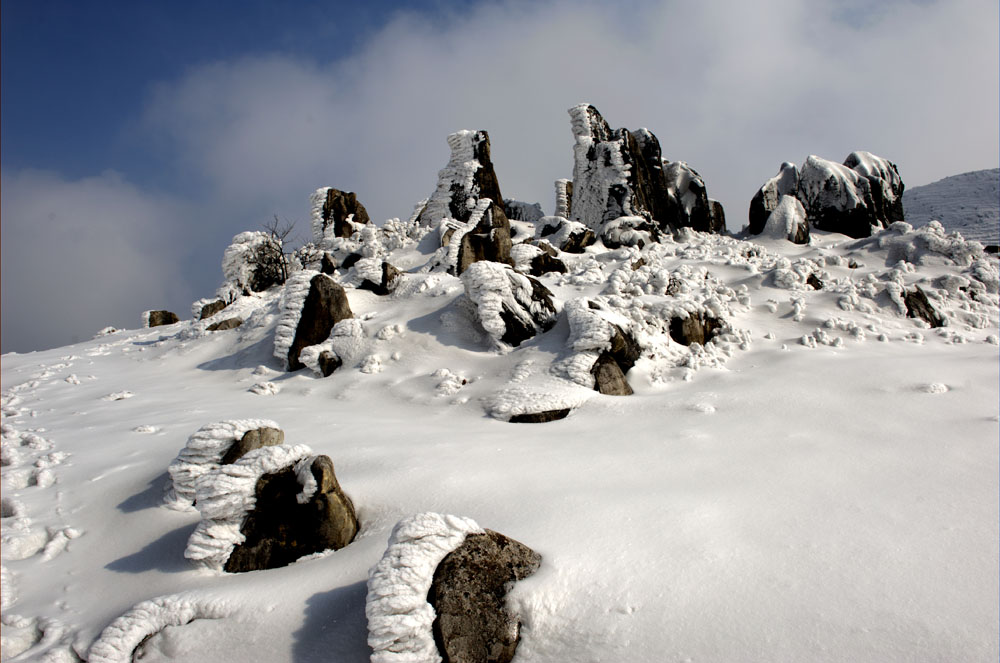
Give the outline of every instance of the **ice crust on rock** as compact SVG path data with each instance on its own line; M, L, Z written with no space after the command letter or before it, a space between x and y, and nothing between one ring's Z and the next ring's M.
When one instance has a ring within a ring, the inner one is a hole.
M255 491L258 480L263 476L290 467L303 460L311 464L313 457L310 447L301 444L263 447L250 452L233 464L219 466L196 479L196 506L202 518L189 539L183 555L199 567L221 572L234 547L246 540L240 530L246 515L254 508L256 501Z
M88 663L131 663L135 651L145 639L171 626L181 626L198 619L223 619L233 612L224 600L202 598L193 593L186 593L156 598L140 602L105 628L98 639L91 645L87 658Z
M171 479L171 485L165 497L165 502L168 507L178 510L192 510L195 501L197 480L205 474L219 467L224 456L233 444L241 440L248 431L264 428L281 429L276 422L264 419L238 419L207 424L191 435L185 446L168 468L168 473Z
M445 168L439 171L437 187L418 217L421 225L435 225L443 219L454 219L466 223L482 199L489 198L502 208L503 203L490 157L488 133L484 131L462 130L449 135L447 139L451 152L449 161Z
M554 323L557 312L549 292L535 280L517 272L509 266L487 261L479 261L471 265L461 276L467 297L475 304L479 322L492 339L499 350L522 342L516 335L520 329L530 337L540 330L546 330Z
M305 302L310 290L312 278L321 272L311 270L303 270L292 275L285 283L278 306L280 318L275 329L274 348L274 356L282 360L283 364L287 367L289 351L294 341L296 332Z
M435 571L441 560L461 545L468 534L482 534L486 531L470 518L427 512L407 517L397 523L390 536L388 546L381 559L370 571L367 585L366 614L368 622L368 645L373 650L371 663L438 663L442 660L436 646L432 628L435 612L427 600Z

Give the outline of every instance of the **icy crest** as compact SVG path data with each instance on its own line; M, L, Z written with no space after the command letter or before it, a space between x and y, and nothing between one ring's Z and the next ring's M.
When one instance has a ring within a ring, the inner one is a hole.
M301 445L261 447L248 453L233 464L220 466L198 478L196 482L196 506L202 518L189 539L183 555L198 566L221 572L234 547L246 539L240 531L246 514L254 508L256 501L255 491L258 480L263 476L293 466L299 461L312 456L312 451L307 445Z
M438 663L442 660L438 652L432 630L435 612L427 600L434 573L441 560L463 543L467 535L486 532L469 518L427 512L411 516L399 521L391 533L387 548L381 559L369 572L366 612L368 623L368 644L373 651L371 658L372 663Z
M280 428L276 422L264 419L239 419L207 424L191 435L185 446L167 469L173 484L165 497L165 502L168 507L178 510L189 510L193 508L198 478L219 466L222 459L233 443L238 442L248 431L263 428Z

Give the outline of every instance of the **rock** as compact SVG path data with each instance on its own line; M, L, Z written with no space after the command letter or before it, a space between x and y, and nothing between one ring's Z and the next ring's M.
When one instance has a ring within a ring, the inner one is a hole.
M572 408L565 408L561 409L549 410L539 412L514 415L509 420L510 423L545 423L562 419L568 416Z
M904 302L906 307L907 317L919 318L925 321L930 327L935 328L944 326L945 320L930 303L925 293L919 286L915 286L915 290L905 292Z
M378 295L383 296L390 294L398 284L398 279L401 275L401 272L389 263L384 261L382 263L381 283L376 283L365 278L358 287L362 289L370 290Z
M214 315L225 308L228 305L221 299L209 303L202 306L200 313L199 320L204 320Z
M263 427L249 430L238 440L233 443L219 461L220 466L234 463L250 451L263 447L283 444L285 436L283 430L273 427Z
M464 130L448 135L448 143L451 149L450 159L446 167L439 172L437 189L418 216L418 222L422 225L433 225L448 217L464 223L469 221L481 200L490 199L502 210L504 202L491 159L488 132Z
M461 275L473 263L483 260L512 265L510 227L509 222L501 207L492 201L485 201L479 206L483 208L481 212L477 209L475 214L469 219L472 228L462 234L454 274Z
M610 354L606 352L600 355L590 370L595 379L595 390L605 395L631 395L633 392L621 368Z
M560 179L555 181L556 197L556 206L554 216L568 219L571 215L571 204L573 189L572 181L567 179Z
M172 324L179 322L179 318L175 313L165 310L150 310L145 315L145 327L154 327Z
M512 199L503 199L503 210L509 221L522 221L534 223L541 219L545 215L539 203L529 203Z
M337 322L353 317L344 289L327 275L319 274L311 278L309 290L303 305L293 340L289 348L287 358L289 370L293 371L305 367L299 360L299 353L305 347L321 343L328 338L333 327Z
M471 265L461 276L467 297L476 306L477 316L484 329L495 341L511 346L517 346L540 331L547 331L555 324L556 310L551 292L535 278L518 273L509 266L489 261L480 261Z
M718 330L723 327L722 321L704 312L696 313L690 313L686 316L678 316L671 319L669 330L670 335L673 340L686 346L696 343L703 345L712 339Z
M320 353L318 361L319 367L323 377L327 377L343 365L342 359L328 350L325 350Z
M232 573L275 568L285 566L304 556L331 549L338 550L349 544L357 533L358 523L354 507L349 497L342 491L335 475L333 463L328 456L321 455L314 458L306 468L304 480L315 482L315 492L308 494L308 487L302 484L294 466L260 477L256 483L254 508L246 515L240 530L245 540L234 547L224 567L225 571Z
M806 280L806 284L813 288L815 290L821 290L824 285L822 281L814 274L809 274Z
M214 323L205 329L210 332L228 330L237 328L243 324L243 320L239 318L230 318Z
M809 240L809 226L804 207L793 195L782 195L776 207L767 218L764 228L760 234L777 239L785 239L797 244L807 244Z
M482 534L469 534L462 543L438 564L427 599L437 615L432 625L435 642L444 663L509 663L514 657L520 634L520 621L509 613L505 604L506 593L512 583L532 575L540 565L542 557L523 544L491 530Z
M560 260L552 256L549 253L543 252L532 259L530 264L531 268L531 274L534 276L540 276L543 274L552 272L563 273L567 273L567 266Z
M874 215L884 228L898 221L904 221L904 213L902 198L905 186L894 163L865 151L855 151L848 155L843 164L869 181L872 198Z
M341 263L340 268L346 271L355 265L359 260L363 259L364 256L358 253L351 253L343 259Z
M658 241L660 232L672 232L684 227L706 232L724 232L725 219L721 204L709 200L703 179L683 161L671 162L663 158L660 145L654 134L645 128L630 132L625 129L612 130L594 106L582 104L569 110L575 142L572 199L564 208L558 202L562 190L557 185L557 207L572 219L580 222L606 238L605 226L619 217L642 218L646 223L632 222L631 229L650 233L650 241ZM621 238L611 237L612 244L623 245Z
M365 207L358 201L355 193L341 191L334 188L325 187L317 190L312 199L313 205L313 232L314 240L318 245L323 239L342 238L349 238L357 230L356 225L368 224L370 219Z
M780 165L778 174L766 182L756 193L751 201L749 213L749 223L748 232L754 235L763 233L770 216L777 208L783 196L796 197L798 188L798 171L794 163L785 162Z
M320 271L324 274L331 275L336 273L336 262L330 252L324 252L321 259Z
M595 233L581 223L572 221L562 217L553 216L542 218L536 225L536 238L544 238L554 246L558 247L562 251L570 253L582 253L586 247L595 243L597 238Z

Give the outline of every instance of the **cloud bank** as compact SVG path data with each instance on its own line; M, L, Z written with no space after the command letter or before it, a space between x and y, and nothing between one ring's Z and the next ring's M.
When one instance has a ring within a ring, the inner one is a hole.
M504 195L554 208L553 180L572 175L572 140L566 108L585 100L595 104L613 126L647 127L659 136L666 158L686 161L704 176L710 195L725 204L730 230L740 230L753 191L786 160L801 162L810 153L841 161L851 150L866 149L894 160L910 187L969 170L998 166L998 153L998 8L995 1L839 3L833 8L802 0L771 0L761 3L628 2L616 5L559 1L489 3L433 21L413 13L398 13L351 57L332 62L250 52L201 66L155 86L131 133L175 184L171 195L191 211L187 222L201 238L182 281L199 296L211 294L219 279L219 257L232 234L257 227L274 214L297 221L300 234L308 232L307 201L310 191L323 185L356 191L375 220L408 216L416 202L433 192L437 171L448 161L447 134L462 128L489 130L494 160ZM142 297L124 298L136 315L161 293L152 283ZM125 186L124 198L136 197L156 211L164 203ZM9 219L6 198L13 185L4 180L4 220ZM11 309L5 293L4 325ZM175 302L175 309L185 313L187 302Z

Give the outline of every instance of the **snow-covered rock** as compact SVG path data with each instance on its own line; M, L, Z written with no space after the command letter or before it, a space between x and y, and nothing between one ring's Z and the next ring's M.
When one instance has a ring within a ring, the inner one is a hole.
M454 219L461 222L468 222L482 199L490 199L502 209L504 202L490 156L490 145L488 132L463 130L447 136L451 154L447 166L439 172L437 187L419 215L419 224L432 227L443 219Z
M369 224L370 220L367 211L354 192L346 192L330 187L324 187L317 190L310 198L312 223L313 242L321 246L336 238L349 238L364 225Z
M353 317L345 290L330 277L324 274L306 271L295 273L286 283L280 302L281 317L275 333L274 355L285 362L288 370L295 371L305 366L299 358L302 349L325 342L336 323Z
M535 223L545 215L540 203L529 203L509 198L503 200L503 210L509 221L522 221L530 223Z
M268 233L260 231L246 231L235 236L223 256L222 268L225 282L219 291L220 298L228 301L240 295L264 291L284 280L280 265L283 260L281 248Z
M479 322L499 349L517 346L540 331L546 331L554 324L557 311L550 291L534 278L518 273L510 266L488 261L481 261L472 264L461 276L467 297L475 305Z

